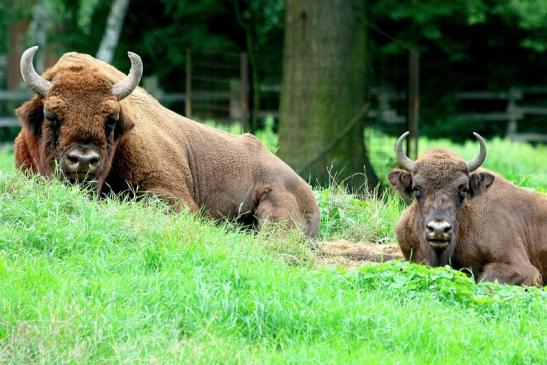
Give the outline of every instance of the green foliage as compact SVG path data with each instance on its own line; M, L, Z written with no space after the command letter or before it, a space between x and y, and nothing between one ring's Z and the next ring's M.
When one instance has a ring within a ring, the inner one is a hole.
M99 4L99 0L80 0L79 3L80 5L78 11L77 23L79 28L85 33L89 33L91 26L92 17L96 9Z
M536 288L530 288L524 291L518 287L493 283L484 283L476 284L473 278L460 271L456 271L447 266L443 267L431 268L403 261L396 260L376 265L367 265L352 273L357 285L363 287L389 290L395 287L411 296L420 291L427 291L434 298L449 305L461 305L469 307L477 306L481 309L490 310L489 305L502 303L513 300L526 299L531 292L539 298L547 299L546 293Z
M498 4L494 11L500 14L506 19L516 19L519 27L527 31L527 36L522 39L520 43L522 47L531 49L537 52L544 52L547 48L547 37L545 36L547 17L547 1L541 0L529 0L525 1L511 0L502 4Z
M404 25L398 35L399 41L410 48L424 50L425 45L422 39L432 42L438 47L450 52L454 52L458 46L449 40L450 34L443 33L441 25L446 22L453 22L469 25L485 22L487 7L486 2L479 0L466 0L439 2L434 0L420 1L410 1L382 0L374 3L371 11L374 16L380 19L388 19Z
M283 0L254 0L250 1L234 0L237 21L241 27L252 33L254 39L255 47L259 48L271 37L273 33L281 31L283 26L283 13L284 7Z
M390 19L400 24L404 24L399 35L401 41L411 48L423 49L425 45L423 40L431 41L438 47L448 52L453 52L459 49L463 51L466 44L457 44L450 39L457 36L448 28L442 26L448 23L471 26L482 24L491 21L493 17L500 16L508 26L515 26L525 31L529 31L529 36L522 40L521 45L526 48L531 48L542 53L546 46L547 38L532 38L540 34L537 30L544 31L547 18L547 0L514 0L498 2L492 2L481 0L464 0L441 2L430 0L417 2L411 1L381 0L372 5L372 13L379 19ZM527 42L536 45L531 47Z

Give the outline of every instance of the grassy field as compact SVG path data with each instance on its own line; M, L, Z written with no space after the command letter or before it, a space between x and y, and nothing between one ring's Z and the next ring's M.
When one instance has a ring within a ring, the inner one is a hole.
M461 273L445 268L432 269L397 261L350 270L324 265L313 249L314 244L296 234L274 235L245 233L229 223L216 224L192 214L171 215L161 201L92 200L76 188L38 178L26 179L12 169L12 154L0 151L0 363L20 364L145 363L259 364L280 363L309 364L328 363L445 364L543 364L547 362L547 294L543 289L479 284ZM320 240L344 238L366 241L392 241L394 223L404 206L392 194L361 200L334 187L317 191L323 216ZM525 187L546 190L545 163L546 150L499 140L489 144L491 151L506 151L488 164ZM475 152L475 145L457 146L467 158ZM270 147L275 148L275 137L267 133ZM440 140L423 142L446 146ZM381 171L381 159L374 164Z

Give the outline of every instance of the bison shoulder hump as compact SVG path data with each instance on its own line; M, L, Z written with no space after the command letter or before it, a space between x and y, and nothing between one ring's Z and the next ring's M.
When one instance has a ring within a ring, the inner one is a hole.
M251 134L247 133L246 133L241 136L249 146L253 149L259 150L264 148L264 147L261 141L255 136Z

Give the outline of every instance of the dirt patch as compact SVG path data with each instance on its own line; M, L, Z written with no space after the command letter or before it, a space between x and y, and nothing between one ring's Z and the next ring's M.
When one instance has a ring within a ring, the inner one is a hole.
M364 264L377 263L398 259L404 259L398 245L394 244L381 244L359 243L343 240L338 241L326 241L318 243L318 250L319 260L321 264L341 266L352 268L358 267Z

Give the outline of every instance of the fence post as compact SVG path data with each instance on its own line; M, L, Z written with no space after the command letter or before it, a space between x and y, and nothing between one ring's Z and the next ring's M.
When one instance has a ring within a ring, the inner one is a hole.
M409 137L407 140L407 155L416 160L418 153L418 138L419 116L419 54L414 50L409 50L409 81L408 104L408 111L407 128L410 133Z
M192 73L191 54L191 50L188 49L186 52L186 74L185 97L185 116L188 118L192 118Z
M246 132L250 132L249 117L249 94L248 61L248 57L246 52L242 52L240 55L240 103L241 119L242 129Z
M508 118L508 122L506 130L506 138L511 139L516 132L518 127L518 121L519 117L518 115L516 103L517 95L517 90L510 88L508 95L508 103L507 108Z

